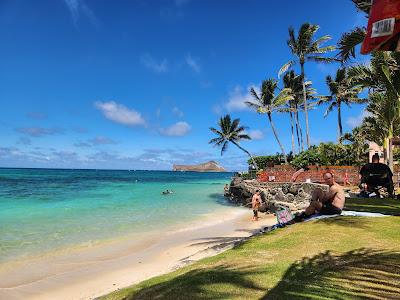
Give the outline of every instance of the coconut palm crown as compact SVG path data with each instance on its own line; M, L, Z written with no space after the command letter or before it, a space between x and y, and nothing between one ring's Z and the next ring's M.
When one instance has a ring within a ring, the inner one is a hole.
M301 74L303 81L303 96L306 127L306 135L307 147L310 147L310 140L308 116L307 98L305 82L305 75L304 66L307 61L324 62L331 62L336 60L334 59L323 56L323 54L336 50L335 46L329 46L321 47L321 45L332 38L328 35L323 36L314 40L314 36L319 29L319 26L307 23L304 23L301 27L296 38L294 29L290 26L289 31L289 38L287 43L294 57L295 58L282 66L278 74L279 76L285 72L298 62L301 68Z
M366 34L366 27L357 27L352 30L343 34L340 39L338 43L338 48L339 52L337 56L343 63L348 62L351 58L355 58L355 47L363 42L365 38ZM352 0L356 7L358 11L363 12L366 18L366 24L372 1L370 0Z
M250 88L250 94L254 97L255 102L248 101L244 102L251 108L255 109L258 113L263 114L267 114L267 116L274 134L274 135L285 158L285 164L287 161L285 150L278 136L278 134L274 124L272 120L272 113L279 110L285 103L293 99L293 97L290 93L290 89L284 88L276 95L275 90L277 89L278 81L275 79L267 79L262 82L261 90L259 94L257 92L254 88Z
M233 144L246 153L251 159L256 169L258 169L257 165L251 153L239 145L241 140L251 140L251 138L246 132L246 127L240 125L240 119L231 120L231 116L228 114L219 119L218 126L219 124L219 129L213 128L215 127L210 127L210 130L218 136L210 140L208 144L213 144L214 146L221 147L221 157L228 148L229 143Z
M340 142L343 135L343 132L341 114L342 104L345 104L349 106L353 103L365 103L367 99L360 99L358 96L362 89L358 86L352 86L350 78L348 77L348 73L346 68L338 68L334 80L330 75L326 77L326 83L328 87L330 92L330 96L321 96L320 99L319 104L323 103L327 103L329 104L324 114L325 118L334 108L337 108L338 116L338 142Z

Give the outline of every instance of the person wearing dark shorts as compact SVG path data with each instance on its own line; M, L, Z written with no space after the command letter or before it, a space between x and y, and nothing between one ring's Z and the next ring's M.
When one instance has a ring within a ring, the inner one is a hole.
M332 172L326 171L323 175L323 179L325 183L329 186L329 191L324 191L319 188L315 189L312 195L312 199L309 206L305 210L303 213L295 217L295 221L299 221L314 214L330 215L341 214L345 201L345 197L343 188L339 184L334 181L334 176Z
M339 208L333 205L331 204L333 203L327 202L329 203L324 203L319 213L323 215L330 215L341 214L342 212L343 211Z
M252 198L252 207L254 216L253 217L253 221L257 221L259 217L258 216L258 211L260 207L261 203L261 196L260 190L256 190L256 191Z

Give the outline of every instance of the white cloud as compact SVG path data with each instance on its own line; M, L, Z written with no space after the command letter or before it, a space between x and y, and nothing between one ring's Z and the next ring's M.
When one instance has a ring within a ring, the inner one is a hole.
M118 143L109 138L102 136L98 136L93 139L87 141L94 145L102 145L110 144L114 144Z
M184 116L183 112L177 107L173 107L172 111L174 115L175 115L181 118L182 117Z
M365 117L371 116L371 113L370 113L365 110L363 110L358 116L354 117L348 117L346 121L346 124L352 129L355 127L360 126L362 122Z
M228 112L250 110L250 109L245 103L246 101L250 101L250 102L254 101L253 97L250 95L249 91L251 87L252 87L258 92L257 88L253 86L248 87L247 91L244 92L242 87L238 85L239 86L235 86L233 90L229 93L229 97L228 101L224 104L224 106Z
M55 127L53 128L32 127L31 127L22 127L14 129L16 130L16 131L29 136L34 137L41 137L47 135L63 134L65 131L64 129Z
M143 65L149 69L157 73L164 73L168 71L168 61L165 59L164 59L160 62L156 61L150 54L145 54L141 56L140 60Z
M185 61L186 63L194 72L199 73L201 71L201 67L199 63L189 54L185 56Z
M167 136L183 136L188 134L191 129L191 126L186 122L181 121L174 124L169 127L165 128L161 128L160 131L161 134Z
M107 119L114 121L114 122L129 126L141 125L145 125L145 121L139 112L132 109L129 109L123 105L117 103L113 101L103 102L97 101L94 106L99 109Z
M248 134L251 138L253 140L260 140L264 138L264 133L260 130L250 130Z
M71 14L71 16L73 20L74 25L77 26L77 23L80 16L81 12L89 19L92 24L93 25L97 27L99 26L99 22L93 11L86 4L83 0L64 0Z
M16 143L22 145L31 145L31 139L27 137L20 137L17 141Z

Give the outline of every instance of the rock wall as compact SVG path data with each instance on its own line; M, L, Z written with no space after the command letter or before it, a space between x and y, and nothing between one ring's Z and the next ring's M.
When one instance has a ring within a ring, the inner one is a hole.
M227 196L235 203L251 207L251 199L256 190L260 190L263 204L263 210L267 210L273 212L280 206L287 207L294 211L303 210L309 205L313 191L317 188L327 191L329 186L315 183L305 183L259 182L255 180L244 180L237 177L232 180Z
M318 183L322 181L322 177L323 173L327 170L333 171L335 175L335 181L342 185L358 185L360 182L359 175L359 171L361 167L355 166L309 166L307 171L303 172L296 178L296 182L304 182L308 179L312 182ZM286 165L276 165L272 167L267 167L263 170L266 172L267 177L273 177L276 182L291 182L293 174L297 171L292 166ZM399 180L397 174L400 173L400 165L395 165L394 170L395 175L394 180L396 183Z

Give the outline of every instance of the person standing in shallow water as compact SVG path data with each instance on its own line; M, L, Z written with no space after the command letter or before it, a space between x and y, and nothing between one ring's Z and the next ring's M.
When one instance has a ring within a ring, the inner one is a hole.
M258 215L258 211L261 204L261 200L260 191L258 190L255 191L257 192L253 195L252 200L253 218L253 219L251 220L256 221L259 219Z

